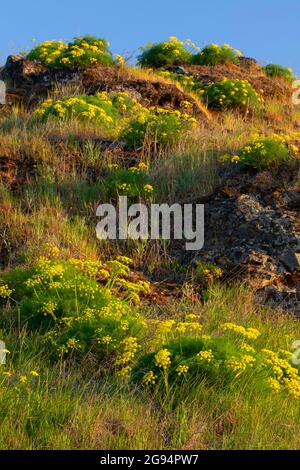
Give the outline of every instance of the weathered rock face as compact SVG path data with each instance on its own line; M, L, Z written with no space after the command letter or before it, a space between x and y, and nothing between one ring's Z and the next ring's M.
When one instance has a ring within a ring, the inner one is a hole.
M79 87L82 93L94 94L100 91L124 91L146 106L159 106L171 109L181 109L181 103L187 100L191 102L193 106L193 111L195 115L201 116L206 120L207 114L191 96L183 92L174 85L154 80L137 78L128 70L116 67L95 66L86 68L47 68L39 61L30 61L18 56L9 56L5 66L0 73L0 79L5 80L8 86L8 97L11 101L20 100L24 101L27 105L34 104L44 97L58 85L75 84Z
M299 164L284 170L280 175L275 176L267 171L256 174L240 173L230 178L225 182L224 186L206 201L205 242L204 248L197 254L196 258L202 261L211 261L222 267L227 279L247 279L259 298L264 301L272 301L277 304L281 304L285 308L290 308L300 317L300 189Z

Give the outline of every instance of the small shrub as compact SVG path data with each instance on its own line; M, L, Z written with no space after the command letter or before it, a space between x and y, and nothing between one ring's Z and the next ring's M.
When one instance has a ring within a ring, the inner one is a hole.
M27 54L26 58L30 60L39 60L49 67L81 67L93 65L113 65L114 61L111 53L108 48L109 46L108 42L104 39L88 36L75 38L73 42L64 43L61 41L48 41L36 46Z
M249 167L257 169L268 167L276 167L294 158L299 155L299 149L290 142L289 136L274 134L269 137L258 136L260 135L254 136L252 141L241 150L240 154L231 156L225 155L222 160L230 159L234 163L242 167Z
M30 60L39 60L45 65L52 67L57 63L63 52L67 49L67 45L62 41L56 41L50 40L52 41L46 41L36 46L27 54L26 58Z
M2 302L11 301L16 307L21 322L32 329L38 329L42 334L42 342L50 348L53 356L68 355L80 355L90 352L107 359L111 355L119 356L128 338L136 338L143 334L146 323L132 304L139 302L139 293L148 293L150 288L147 282L140 281L132 282L129 278L131 259L122 257L105 263L96 261L77 259L60 260L57 248L49 246L47 256L39 257L32 268L26 268L9 271L3 278L2 285L6 286L3 290Z
M161 345L154 351L141 356L133 370L132 381L138 383L151 390L155 389L159 394L168 395L171 387L178 393L178 388L181 388L180 400L184 393L189 393L202 382L211 387L236 386L238 381L242 381L243 385L254 387L260 390L264 388L275 393L286 393L295 398L300 398L300 378L298 370L291 363L291 352L283 350L276 352L254 345L261 333L256 329L232 323L220 324L212 336L198 334L193 336L184 332L176 338L172 339ZM173 328L177 327L175 321ZM181 387L185 383L187 387Z
M222 81L211 84L205 90L203 97L206 100L209 107L218 109L235 108L239 108L243 109L254 108L263 100L256 92L250 83L246 80L237 80L224 78Z
M126 125L129 119L136 114L142 111L143 107L134 99L129 97L126 93L118 92L113 93L101 92L94 95L82 95L66 98L55 102L50 99L43 102L34 112L34 116L40 119L45 120L52 116L52 117L64 120L74 117L79 119L84 122L93 122L101 125L112 132L116 136Z
M267 76L272 77L278 77L283 79L291 83L294 79L293 72L292 74L292 69L279 65L274 64L270 64L266 66L265 65L264 70Z
M181 113L178 111L167 110L162 108L152 108L143 112L136 118L131 120L122 135L122 137L126 143L127 146L137 148L142 146L144 142L158 144L164 146L171 145L177 142L183 134L191 130L197 121L186 113Z
M108 132L110 136L116 138L120 136L128 147L140 147L146 139L148 143L158 144L164 146L172 144L178 141L181 136L192 128L197 121L187 113L191 109L187 109L181 112L174 110L168 110L161 108L146 108L142 106L134 99L129 97L126 93L116 92L102 92L95 95L82 95L63 99L55 102L51 99L46 100L34 111L33 116L42 120L46 120L50 117L62 120L67 120L75 117L83 122L89 122L99 124Z
M202 51L197 54L193 55L191 59L191 63L195 65L203 65L214 66L218 64L235 63L238 61L238 57L241 56L241 52L238 50L236 50L229 45L225 44L221 46L214 44L212 44L205 47Z
M143 67L158 68L168 66L183 64L189 62L191 58L191 52L186 48L187 44L181 41L175 37L170 37L168 41L153 44L149 44L146 48L141 48L142 53L138 57L138 64Z

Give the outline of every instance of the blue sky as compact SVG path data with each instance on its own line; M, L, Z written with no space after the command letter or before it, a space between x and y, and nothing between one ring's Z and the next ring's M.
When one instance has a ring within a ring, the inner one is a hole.
M294 0L189 0L143 0L113 0L109 1L95 0L52 0L45 2L34 0L13 0L13 2L4 2L0 8L0 64L5 62L7 55L32 48L32 38L39 42L48 39L71 39L77 35L90 34L104 37L110 41L113 53L136 53L139 46L151 42L163 40L173 35L183 39L189 38L201 46L212 42L221 44L228 43L237 48L242 50L244 54L255 58L263 64L276 63L292 67L296 73L300 75L300 43L298 36L300 13L300 0Z

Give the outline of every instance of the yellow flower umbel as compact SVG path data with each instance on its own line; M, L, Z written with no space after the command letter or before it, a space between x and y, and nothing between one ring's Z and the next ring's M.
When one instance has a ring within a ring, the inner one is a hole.
M142 383L145 385L154 385L156 381L157 377L151 369L150 371L145 374L143 378Z
M234 357L229 358L226 362L227 367L234 372L243 372L248 367L252 367L255 361L254 357L250 355L244 355L240 358Z
M246 328L241 325L240 325L233 323L228 322L221 325L220 325L223 330L226 331L232 331L240 335L249 340L255 340L260 336L260 332L256 329L252 328Z
M6 299L4 298L9 298L13 292L13 290L9 288L9 286L5 284L6 285L0 285L0 298Z
M279 392L281 387L279 381L273 378L269 378L268 380L267 378L267 382L271 389L277 393Z
M145 184L147 185L144 185L144 191L147 193L152 193L154 188L153 187L153 186L149 184Z
M196 357L200 361L204 361L209 363L213 360L214 356L213 355L212 350L208 349L210 350L204 350L199 352Z
M39 377L39 373L37 371L33 370L31 372L30 370L30 375L33 377Z
M121 66L124 66L125 64L125 60L123 56L119 54L117 54L115 55L117 63Z
M189 366L185 365L179 365L176 369L177 374L179 377L187 374L188 370L189 370Z
M158 367L163 369L167 369L171 364L171 358L170 360L171 354L167 349L161 349L155 356L155 362Z

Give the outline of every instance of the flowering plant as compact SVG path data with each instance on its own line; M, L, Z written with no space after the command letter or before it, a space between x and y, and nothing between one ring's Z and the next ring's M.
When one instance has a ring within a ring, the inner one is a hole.
M239 80L224 78L222 81L213 83L206 88L203 97L207 102L208 106L212 108L222 109L227 108L239 108L243 109L254 108L263 100L247 80Z
M132 166L127 169L114 164L109 166L109 172L105 180L105 186L109 197L116 197L117 195L129 197L132 200L151 199L154 191L154 187L151 183L151 179L148 173L148 167L145 163L141 162L135 166Z
M257 134L252 137L252 141L250 143L243 147L239 154L235 155L224 155L222 158L223 161L230 160L234 163L243 167L250 167L258 169L271 166L274 167L278 166L285 162L293 159L299 156L299 148L292 143L293 136L275 133L268 137L261 136Z
M227 44L220 46L216 44L212 44L205 47L202 51L197 54L193 55L192 60L191 58L191 63L197 65L204 65L213 66L219 64L230 63L234 63L238 61L238 57L242 55L240 51L235 49Z
M152 44L153 43L148 44L145 48L141 48L141 53L138 58L138 63L143 67L152 67L157 68L187 63L190 61L192 55L190 51L188 50L188 46L196 47L188 40L184 43L174 36L171 36L168 41Z
M161 108L149 108L147 111L146 109L135 118L130 121L122 136L128 146L137 148L143 145L143 143L152 143L162 145L167 145L176 143L183 134L191 130L196 123L196 119L185 112L182 113L176 110L168 110Z
M114 63L113 57L108 48L110 44L104 39L95 37L87 35L88 36L75 38L73 42L69 42L65 43L61 41L46 41L36 46L27 54L26 58L30 60L39 60L49 67L80 67L100 64L103 65L113 65Z

